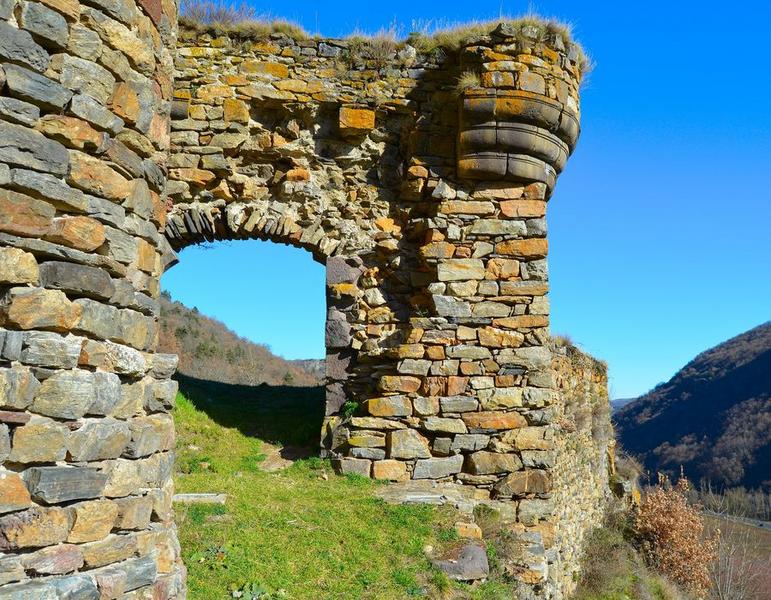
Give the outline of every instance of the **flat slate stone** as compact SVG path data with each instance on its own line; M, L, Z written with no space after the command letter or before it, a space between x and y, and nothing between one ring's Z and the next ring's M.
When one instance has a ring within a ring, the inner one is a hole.
M13 98L9 97L0 97L0 116L6 120L20 124L31 126L35 124L39 118L40 114L40 110L36 105Z
M63 108L72 97L72 92L58 83L46 77L28 69L16 65L4 64L3 67L7 80L6 84L14 96L17 96L48 108L57 109Z
M482 579L486 578L489 574L489 565L485 549L476 544L465 544L461 549L457 556L442 560L437 560L433 561L434 566L444 572L452 579L462 581L468 581Z
M116 291L110 276L102 269L66 262L52 261L43 263L39 267L41 285L47 288L63 290L69 294L105 299L109 299Z
M94 468L88 467L55 467L34 467L27 469L24 473L25 479L31 495L34 500L47 504L53 504L75 500L94 498L102 496L108 476Z
M58 142L48 139L39 132L15 124L0 122L0 161L10 164L61 175L67 174L69 162L69 156L64 146Z
M14 62L25 64L38 71L43 71L48 68L50 60L48 53L39 45L34 41L30 33L17 28L4 21L0 21L0 58Z

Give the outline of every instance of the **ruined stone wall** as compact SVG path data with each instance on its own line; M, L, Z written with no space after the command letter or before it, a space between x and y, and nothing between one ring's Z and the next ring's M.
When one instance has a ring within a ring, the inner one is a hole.
M176 8L173 2L121 0L46 0L39 2L0 0L0 462L0 598L168 598L183 595L184 579L171 507L174 428L170 413L177 387L171 379L177 357L152 354L156 345L160 260L166 214L163 198L169 138L168 129Z
M615 442L610 417L611 409L608 394L607 365L582 352L569 343L558 341L551 346L554 354L553 363L560 400L554 425L554 492L551 501L554 506L554 549L557 555L550 573L555 585L569 594L574 590L578 580L579 563L585 538L596 527L601 525L610 493L609 480L614 471Z
M534 597L560 597L567 584L558 573L574 569L563 508L564 469L575 458L558 433L562 405L549 342L546 206L559 174L578 137L580 54L557 33L505 24L456 50L420 54L409 45L333 40L295 40L280 34L257 40L182 31L177 51L174 4L127 0L0 0L0 393L0 457L5 461L0 482L0 594L75 591L84 597L182 597L183 577L170 509L173 435L174 358L153 353L156 346L159 276L177 261L174 251L205 241L258 238L304 247L327 267L327 396L322 448L340 470L387 480L432 479L471 485L518 508L517 532L528 551L512 569ZM462 73L471 85L456 89Z

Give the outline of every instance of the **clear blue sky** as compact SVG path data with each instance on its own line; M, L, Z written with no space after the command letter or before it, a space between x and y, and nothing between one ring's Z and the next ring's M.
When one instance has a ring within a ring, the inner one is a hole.
M258 10L298 21L309 31L337 37L357 28L373 32L396 21L408 32L414 20L463 20L534 11L574 23L576 36L592 54L597 65L582 93L582 137L561 178L549 206L553 333L568 334L587 351L609 362L612 398L634 396L667 379L698 352L771 318L771 83L768 48L771 8L763 2L722 3L718 8L702 2L448 2L391 0L377 3L345 1L253 2ZM240 242L207 250L189 249L182 253L182 262L163 278L164 287L180 300L222 320L242 335L269 345L287 358L323 356L323 269L302 251L268 243Z

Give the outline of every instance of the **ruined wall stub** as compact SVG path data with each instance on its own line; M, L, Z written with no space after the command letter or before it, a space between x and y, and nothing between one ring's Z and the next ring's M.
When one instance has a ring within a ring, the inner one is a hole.
M505 24L458 51L420 55L410 46L388 49L337 40L293 40L283 35L248 41L183 32L177 43L176 5L158 0L0 1L0 460L0 598L21 594L82 597L183 598L184 577L171 510L175 357L156 353L159 276L176 261L174 251L204 241L257 237L304 247L327 266L327 407L322 448L340 470L393 481L420 479L453 481L514 503L523 549L509 569L537 597L561 597L575 561L569 538L592 523L574 523L554 506L554 498L568 498L565 468L573 454L559 436L560 397L548 343L546 203L578 135L579 52L559 36ZM477 75L479 83L458 92L455 84L466 71ZM586 501L597 508L602 492Z

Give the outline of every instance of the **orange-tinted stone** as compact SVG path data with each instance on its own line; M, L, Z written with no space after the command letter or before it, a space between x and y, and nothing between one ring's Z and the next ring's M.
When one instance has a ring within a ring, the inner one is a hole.
M140 107L138 95L131 86L124 82L119 82L115 87L110 104L113 112L131 124L136 123L140 111Z
M5 189L0 189L0 231L17 235L28 236L42 236L48 229L55 214L55 208L42 200L35 199L25 195Z
M407 471L405 462L396 460L383 460L379 461L374 461L372 468L372 474L375 479L395 481L404 481L409 479L409 475Z
M37 288L13 288L10 293L10 304L4 309L5 315L0 312L0 320L4 320L6 324L19 329L51 329L59 331L65 331L73 328L79 322L82 312L82 307L69 301L64 293L58 290L49 290Z
M193 184L200 187L204 187L216 178L214 173L208 170L193 168L179 168L170 170L170 178L173 179Z
M360 134L369 131L375 127L375 112L368 108L341 106L339 114L339 125L341 132L346 133Z
M43 133L49 138L60 142L66 146L79 149L85 149L94 150L102 145L105 135L91 127L87 122L77 118L60 115L44 115L36 125L36 129Z
M93 218L81 216L55 218L52 222L51 226L44 239L84 251L93 251L100 247L105 241L105 229L103 224Z
M499 254L514 256L520 258L525 258L529 259L546 257L548 250L548 241L544 238L532 238L521 240L510 240L496 244L495 252Z
M131 192L133 184L114 170L107 164L98 159L78 151L70 150L70 173L67 179L68 183L89 193L111 199L121 201L128 197Z
M493 324L497 327L503 327L513 329L524 328L543 327L548 326L548 317L544 315L520 315L518 316L495 319L493 320Z
M486 411L488 412L470 413L464 413L462 416L463 420L469 428L476 429L483 429L504 430L517 428L527 426L527 422L521 414L515 412L503 413L505 412Z
M543 217L546 213L546 201L518 199L516 200L507 200L500 202L501 213L508 217L536 218Z
M289 70L287 65L281 63L251 60L246 60L241 65L241 69L247 73L268 75L282 79L285 79L289 77Z
M236 122L245 124L249 124L249 107L244 101L232 98L226 98L223 103L224 115L224 120L227 122Z
M4 471L0 473L0 514L20 510L28 507L32 504L30 495L21 477L16 473Z
M421 383L421 379L417 377L407 376L392 376L382 376L380 379L380 389L384 391L403 392L409 393L412 392L416 392L420 387Z

